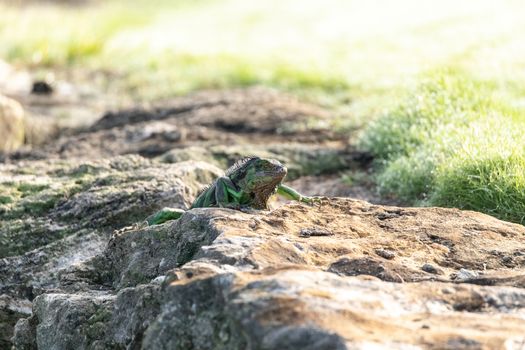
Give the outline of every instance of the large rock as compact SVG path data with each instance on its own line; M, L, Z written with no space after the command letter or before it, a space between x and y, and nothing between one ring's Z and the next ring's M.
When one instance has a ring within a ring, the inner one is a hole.
M100 348L187 349L357 349L374 348L397 349L418 348L441 349L520 349L525 343L525 228L481 214L451 209L385 207L354 200L333 198L323 200L319 206L288 204L274 211L248 214L226 209L193 209L177 221L152 227L115 233L105 251L88 261L73 266L61 276L54 292L38 295L33 304L33 315L17 324L14 342L17 349Z
M523 330L525 325L523 317L525 290L516 288L497 288L429 282L400 284L384 282L377 279L354 277L341 277L330 273L298 266L270 268L255 272L241 272L217 275L189 283L185 281L171 283L164 294L161 314L148 329L144 339L143 348L150 349L364 349L372 348L400 349L429 347L439 349L477 348L497 349L509 345L520 346L524 340Z
M193 200L196 193L222 172L217 167L201 162L185 162L171 165L157 164L138 156L126 156L105 160L88 162L74 161L19 162L15 165L0 166L0 224L0 239L5 243L0 250L0 257L16 256L82 230L99 230L108 232L139 221L164 206L187 207Z
M16 149L23 145L25 132L24 129L24 111L21 105L13 99L0 95L0 152L8 152Z
M153 120L168 120L179 119L182 125L199 126L216 128L226 133L279 133L292 134L314 128L308 123L312 124L314 119L326 119L329 114L326 110L314 105L305 103L290 95L286 95L277 91L259 87L243 89L210 91L199 92L167 101L151 108L139 108L107 114L92 126L91 130L95 131L136 124ZM194 128L197 133L200 129Z
M70 268L94 257L104 249L113 230L143 221L146 217L164 206L187 207L200 189L222 173L217 167L205 163L189 161L171 165L157 164L138 156L125 156L107 160L91 161L54 161L22 162L12 165L0 165L0 331L0 348L4 348L12 334L14 324L20 317L29 315L31 301L40 294L62 288L59 281L62 275L65 281ZM66 284L77 290L90 282L77 275ZM99 272L104 273L105 265Z

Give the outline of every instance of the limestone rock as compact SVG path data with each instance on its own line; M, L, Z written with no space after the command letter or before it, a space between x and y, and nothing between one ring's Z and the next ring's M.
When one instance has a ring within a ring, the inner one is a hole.
M89 162L73 161L66 162L55 161L19 163L0 167L0 223L5 230L0 231L0 239L6 243L0 250L0 257L18 255L74 233L81 229L90 230L97 229L107 232L138 222L160 208L167 206L184 208L190 204L198 191L221 173L220 169L205 163L187 162L172 165L154 164L150 161L138 156L126 156L105 160Z
M50 338L63 345L79 348L206 349L355 349L378 348L398 349L519 348L524 345L525 309L525 228L476 213L451 209L385 207L351 199L329 198L316 207L293 203L270 212L244 213L227 209L205 208L188 211L177 221L147 228L116 233L102 254L71 269L67 281L83 280L89 288L74 288L60 280L54 292L40 295L34 300L32 316L18 322L14 339L18 349L52 349ZM420 268L428 263L443 273L438 275ZM89 270L105 274L101 279Z
M0 95L0 152L9 152L14 150L23 145L25 132L24 125L24 111L21 105L13 99Z
M28 317L31 313L31 302L27 300L19 300L5 294L0 294L0 349L8 349L10 346L9 335L13 333L13 326L20 318Z
M304 131L308 122L314 117L323 119L327 117L327 112L319 107L302 102L291 96L267 88L255 87L254 88L219 91L205 91L174 99L170 101L162 101L161 106L151 108L135 109L113 113L108 113L92 126L92 130L108 129L142 122L150 120L167 120L174 117L181 120L184 124L189 125L220 128L225 132L249 133L254 132L268 133L273 132L289 134Z
M208 225L208 216L194 215L194 211L199 212L199 210L195 210L190 213L186 214L179 220L173 222L169 225L162 225L140 229L133 231L114 234L107 247L102 264L108 263L112 267L110 281L118 289L129 286L134 286L140 283L145 283L157 277L166 273L171 269L181 266L190 260L200 247L211 243L219 233L213 227Z
M418 348L446 348L457 349L466 344L473 344L479 348L502 349L506 343L513 342L517 345L524 340L522 331L524 326L523 314L525 290L506 286L497 288L429 282L400 284L362 277L342 277L329 273L298 266L269 268L258 271L222 274L189 282L185 281L173 282L166 290L161 314L146 332L143 347L147 349L242 349L251 348L274 349L354 349L381 348L395 349Z
M30 316L30 307L21 308L15 305L25 305L41 294L53 291L87 290L91 287L101 290L109 288L103 285L97 285L109 272L106 265L97 270L83 263L95 257L103 251L113 230L140 222L153 212L165 206L185 208L200 189L222 173L219 169L206 163L186 162L171 165L157 164L138 156L125 156L107 160L91 161L52 161L20 162L14 165L0 165L0 330L0 344L7 343L17 318Z

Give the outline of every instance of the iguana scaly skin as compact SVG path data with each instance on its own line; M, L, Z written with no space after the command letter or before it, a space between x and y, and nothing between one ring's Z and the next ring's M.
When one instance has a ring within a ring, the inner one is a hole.
M281 184L287 173L286 167L276 160L256 157L251 157L240 160L225 172L225 176L220 177L200 193L193 203L190 208L220 207L240 210L245 209L267 209L269 197L276 193L286 198L307 203L314 203L317 198L303 196L293 189ZM170 208L165 208L145 219L149 225L154 225L177 219L183 214L185 210Z

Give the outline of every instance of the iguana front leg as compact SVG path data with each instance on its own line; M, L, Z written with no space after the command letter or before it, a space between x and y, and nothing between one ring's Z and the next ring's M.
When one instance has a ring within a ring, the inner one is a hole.
M240 209L240 199L242 194L228 177L221 177L216 182L213 187L209 188L199 200L193 204L191 208L198 208L216 206L236 209ZM166 207L145 219L149 225L157 225L172 220L179 219L185 211L181 209L171 208Z
M232 182L230 178L226 177L220 177L216 182L215 187L215 199L218 206L227 208L238 209L240 208L240 200L242 196L242 191L237 189L237 186Z
M294 200L299 201L305 203L312 204L316 202L320 201L319 198L315 197L304 196L292 188L282 184L278 186L277 190L277 194L282 196L285 198Z

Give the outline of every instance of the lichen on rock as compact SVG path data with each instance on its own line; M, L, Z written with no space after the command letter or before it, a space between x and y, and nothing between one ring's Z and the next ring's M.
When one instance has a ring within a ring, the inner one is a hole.
M98 277L97 281L102 281L106 276L105 266L98 270L82 269L83 263L101 254L113 230L142 221L149 215L164 206L178 206L183 208L189 204L199 189L220 174L221 170L208 164L190 161L171 165L154 163L139 156L124 156L106 160L92 161L73 160L66 162L58 160L50 161L29 161L3 166L0 170L0 187L8 198L0 204L0 281L0 295L10 299L10 303L0 303L0 327L5 330L0 341L8 344L17 318L28 316L30 312L27 308L20 312L13 313L13 305L29 303L40 294L57 290L80 290L88 288L95 273ZM71 274L71 266L79 266L74 270L81 273Z

